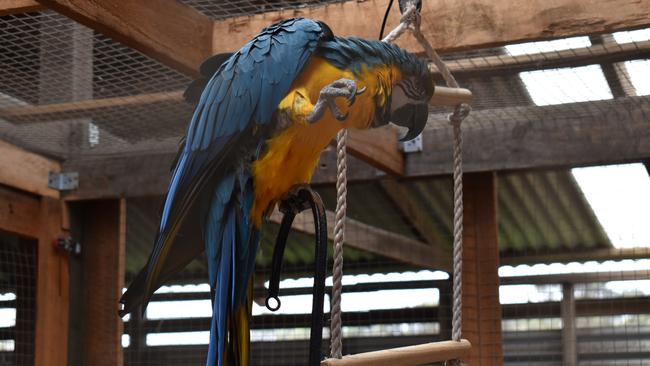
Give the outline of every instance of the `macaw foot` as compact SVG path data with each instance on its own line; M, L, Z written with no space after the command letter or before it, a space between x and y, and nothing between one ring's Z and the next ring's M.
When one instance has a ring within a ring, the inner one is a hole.
M359 89L356 82L350 79L343 78L333 82L321 89L318 101L317 102L307 119L308 123L313 123L319 120L323 115L328 107L335 118L340 121L344 121L347 117L347 113L343 114L337 106L334 100L339 97L346 97L349 106L353 105L356 99L356 96L365 92L366 87Z

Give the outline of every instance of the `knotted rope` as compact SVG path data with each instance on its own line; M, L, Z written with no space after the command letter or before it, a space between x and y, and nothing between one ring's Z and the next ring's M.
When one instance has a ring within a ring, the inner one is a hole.
M453 113L447 117L453 128L454 143L453 162L454 197L454 231L453 254L453 301L452 340L460 342L462 334L462 265L463 231L462 135L460 126L463 120L469 115L471 108L468 104L463 103L456 106ZM347 183L346 172L346 148L347 130L342 129L337 136L337 179L336 183L337 197L336 217L334 233L334 254L331 323L331 358L342 358L341 305L343 249L346 208L346 187ZM400 24L387 35L382 42L392 43L407 31L411 32L423 48L442 76L449 87L458 88L459 85L443 61L421 32L420 28L421 17L415 5L411 2L402 16ZM456 365L460 364L460 360L451 360L450 364Z

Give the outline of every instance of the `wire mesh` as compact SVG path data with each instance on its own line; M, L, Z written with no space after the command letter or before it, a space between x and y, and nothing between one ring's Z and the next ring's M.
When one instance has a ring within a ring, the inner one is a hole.
M191 108L184 103L179 92L190 82L187 77L128 47L52 11L38 13L19 14L0 17L0 85L0 136L5 140L28 149L59 158L121 153L153 152L174 149L191 113Z
M35 353L36 291L36 246L35 242L0 232L0 365L34 365Z
M310 0L306 1L284 0L246 0L224 1L202 0L180 0L208 16L214 19L222 19L259 14L272 11L276 11L328 5L345 1L346 0Z
M624 262L611 268L609 262L565 265L551 264L620 255L583 190L569 169L500 173L498 177L498 232L501 267L500 303L502 315L501 329L492 329L492 348L502 347L505 364L560 365L572 354L580 365L648 364L650 336L647 261ZM95 159L97 171L105 169L101 159L117 156L143 161L143 167L170 160L193 109L182 101L181 93L191 79L147 56L52 11L0 16L0 139L63 160ZM647 120L650 100L647 87L649 35L629 33L476 50L443 55L461 84L474 92L474 111L463 124L470 137L466 140L465 153L483 156L490 153L480 141L526 141L531 144L548 143L530 138L534 131L604 131L623 114L637 113ZM451 180L440 176L399 181L387 179L351 183L349 217L357 223L347 234L343 307L344 354L362 352L450 338L451 298L449 276L443 272L352 248L382 242L389 247L397 240L435 244L444 250L451 248L452 218ZM205 262L198 258L156 295L143 319L136 313L125 319L124 360L125 365L204 364L210 312L210 301ZM305 365L308 333L313 238L303 233L293 233L286 257L282 314L272 315L261 306L277 224L267 225L257 264L256 301L252 325L253 365ZM33 351L28 339L33 339L35 248L2 238L0 249L3 288L0 292L0 364L30 364ZM145 265L158 224L161 197L127 199L126 283ZM189 0L183 1L216 20L270 11L320 5L337 1L242 1L224 2ZM440 136L450 136L446 109L434 107L428 128ZM326 184L318 188L329 210L334 208L334 187ZM626 185L600 192L602 196L621 194ZM647 251L640 249L633 257L648 257ZM584 135L558 136L560 142ZM470 328L476 325L471 315L465 319ZM630 134L641 136L648 132L639 128ZM647 247L649 243L640 241L633 244ZM327 326L323 353L327 350ZM621 129L638 128L621 124Z

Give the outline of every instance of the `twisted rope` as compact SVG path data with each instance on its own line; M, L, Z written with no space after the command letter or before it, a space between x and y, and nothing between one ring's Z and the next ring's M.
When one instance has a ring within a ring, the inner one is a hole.
M462 334L462 262L463 240L463 197L462 168L462 142L461 123L469 114L471 107L464 103L458 105L448 118L452 125L454 140L453 163L454 197L454 232L453 255L453 307L452 330L452 340L460 341ZM410 4L408 10L403 14L403 19L409 17L408 28L424 49L427 55L438 69L449 87L458 88L459 84L449 70L444 62L422 33L420 28L421 18L414 4Z
M346 177L347 164L346 151L347 129L342 129L337 135L337 179L336 183L337 199L334 233L334 252L333 275L332 303L331 314L331 357L336 358L342 358L342 341L341 300L343 268L343 245L345 238L345 221L347 204L346 200L347 194L347 175Z
M456 106L453 113L448 117L453 129L454 146L453 155L454 209L453 274L453 306L452 329L452 340L460 341L462 337L462 265L463 243L463 187L462 176L463 172L462 165L462 138L461 123L469 114L472 108L467 104L463 103ZM408 7L412 14L408 16L413 20L409 24L409 28L438 70L449 87L458 88L458 83L444 62L422 33L420 29L421 18L413 3ZM460 359L446 361L446 365L461 365ZM403 14L406 18L408 11Z
M415 19L420 17L414 4L413 6L409 6L402 16L399 25L388 34L382 41L388 43L392 43L400 37L404 33L411 28L411 24L417 20Z
M461 123L469 115L471 108L468 104L462 103L455 107L454 112L447 117L453 126L454 146L453 156L454 204L453 282L453 302L452 339L460 342L462 335L462 266L463 230L462 138ZM342 339L341 324L341 312L340 303L342 286L341 282L342 274L344 231L344 226L346 211L346 142L347 132L344 128L337 136L337 201L335 227L332 301L331 342L331 358L341 358ZM458 88L459 84L435 50L426 39L420 30L421 18L416 8L415 4L411 3L403 14L399 25L388 34L382 41L389 43L393 42L407 31L411 31L441 74L449 87ZM446 364L453 365L460 365L460 360L451 360Z

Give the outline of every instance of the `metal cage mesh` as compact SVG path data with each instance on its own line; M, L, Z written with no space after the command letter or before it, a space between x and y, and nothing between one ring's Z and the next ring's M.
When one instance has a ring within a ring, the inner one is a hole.
M143 160L142 166L169 163L193 111L180 97L190 78L160 62L52 11L0 16L0 140L64 161L79 160L101 161L118 155ZM517 264L524 258L552 258L563 253L578 254L612 249L612 244L568 169L556 169L528 172L507 172L498 174L499 238L501 265L513 267L502 274L502 293L521 291L521 297L502 296L502 339L505 364L560 365L563 361L567 306L573 303L579 365L641 365L650 362L649 300L647 291L648 271L605 270L597 266L587 278L566 271L560 278L532 275ZM606 36L528 45L526 51L510 46L444 54L460 84L474 91L474 110L463 126L473 137L465 141L465 151L479 155L480 141L527 139L537 129L552 131L569 123L574 130L599 130L605 123L631 113L650 119L650 93L631 72L648 64L649 39L621 40ZM344 353L354 353L450 338L450 285L447 275L373 254L346 248L344 292ZM210 304L204 262L199 258L155 296L145 319L135 316L125 319L124 356L125 365L203 365ZM443 247L451 246L451 180L445 177L427 177L396 183L420 215L416 223L391 195L390 186L377 181L350 184L350 217L358 222L420 242L435 241ZM28 364L31 350L23 340L33 337L33 309L21 301L33 300L34 253L0 241L0 280L3 285L0 300L0 364ZM253 321L253 365L303 365L306 358L308 312L300 310L278 315L269 315L258 306ZM146 261L157 225L161 197L127 199L126 283ZM186 4L216 20L280 10L326 5L340 1L232 1L182 0ZM308 280L313 249L309 235L292 233L285 286L295 286L287 303L309 310ZM273 238L278 226L268 226L258 261L257 296L263 297ZM446 108L432 107L428 130L451 139ZM360 242L374 240L372 229L348 232L348 240ZM334 208L334 190L330 184L318 187L329 209ZM358 308L364 297L371 300L372 312ZM16 280L27 269L22 296ZM392 305L382 306L382 299L399 299ZM19 308L15 316L2 311ZM627 283L612 288L612 281ZM7 340L16 341L10 352ZM3 322L13 316L15 325ZM646 136L648 130L631 131ZM434 148L425 139L424 149ZM496 152L509 146L493 146ZM17 299L2 296L12 292ZM192 309L181 314L178 309ZM531 139L530 144L544 143Z

